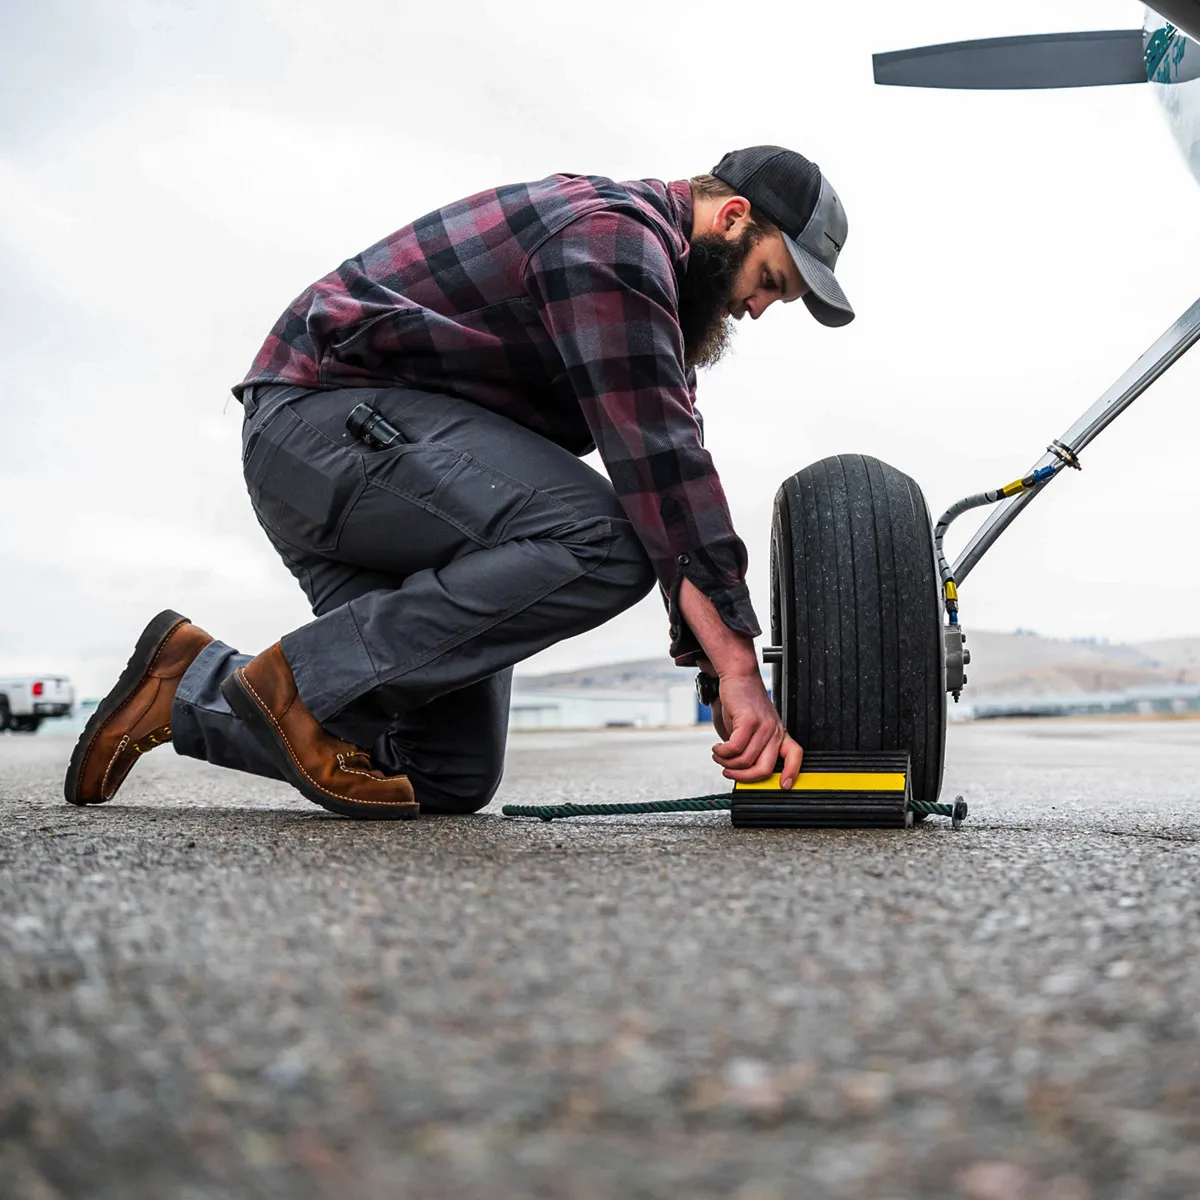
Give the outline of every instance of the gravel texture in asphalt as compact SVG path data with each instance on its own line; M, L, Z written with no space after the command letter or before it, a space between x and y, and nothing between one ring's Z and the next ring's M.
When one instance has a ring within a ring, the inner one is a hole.
M657 799L719 790L704 731L516 735L501 796L479 817L361 824L327 815L287 788L154 751L107 806L76 811L60 798L69 736L0 736L0 1197L121 1199L500 1197L964 1198L968 1200L1082 1200L1200 1196L1200 721L994 723L951 727L946 797L965 792L972 814L958 833L938 818L909 831L735 831L724 814L592 818L552 823L500 817L500 803Z

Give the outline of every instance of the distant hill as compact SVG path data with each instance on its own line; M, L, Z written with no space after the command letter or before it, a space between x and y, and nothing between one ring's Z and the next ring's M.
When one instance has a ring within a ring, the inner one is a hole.
M1159 683L1200 683L1200 638L1128 644L1089 640L1059 640L1026 633L1005 634L986 631L968 631L968 644L973 656L968 671L970 694L978 696L991 694L1026 695L1096 691L1114 691Z
M1120 690L1159 683L1200 683L1200 637L1157 640L1133 644L1113 643L1091 639L1066 640L1042 637L1030 632L1002 633L969 629L967 637L973 660L967 669L970 695L1038 695ZM575 670L532 676L517 676L516 690L588 689L658 690L688 677L667 658L602 664Z
M1137 644L1136 649L1166 668L1200 672L1200 637L1191 637L1150 641Z

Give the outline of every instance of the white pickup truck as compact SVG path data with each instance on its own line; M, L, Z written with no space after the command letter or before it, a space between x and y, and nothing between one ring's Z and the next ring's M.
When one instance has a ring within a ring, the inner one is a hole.
M71 714L74 706L74 689L69 679L60 675L19 676L0 676L0 732L10 729L17 732L35 732L44 718Z

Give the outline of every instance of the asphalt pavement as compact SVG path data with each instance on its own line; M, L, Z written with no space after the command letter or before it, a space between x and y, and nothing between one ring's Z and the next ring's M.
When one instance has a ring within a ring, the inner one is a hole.
M946 794L965 793L972 813L960 832L936 818L910 831L735 831L724 814L579 819L552 823L500 817L500 803L665 798L719 790L705 731L517 734L501 796L479 817L359 824L323 813L287 788L154 751L107 807L73 810L60 797L69 736L0 736L0 1197L212 1200L219 1198L619 1198L1085 1200L1200 1196L1200 720L985 723L952 727Z

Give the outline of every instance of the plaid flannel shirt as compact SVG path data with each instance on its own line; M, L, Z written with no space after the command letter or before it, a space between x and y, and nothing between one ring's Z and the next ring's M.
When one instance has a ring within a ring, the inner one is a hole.
M678 279L687 269L692 206L689 183L558 175L543 180L488 190L428 214L342 264L301 294L280 318L234 395L253 384L282 383L318 387L404 386L453 394L505 415L580 456L597 447L623 508L649 554L669 608L672 655L682 664L696 661L700 647L679 612L679 588L685 575L710 599L727 627L753 637L761 633L745 586L746 548L734 531L721 483L702 439L693 375L685 370L678 312Z

